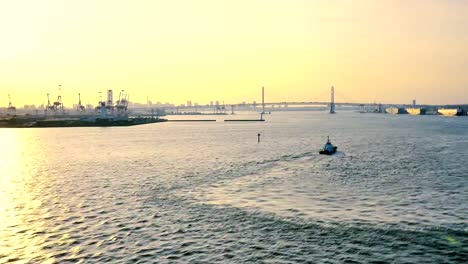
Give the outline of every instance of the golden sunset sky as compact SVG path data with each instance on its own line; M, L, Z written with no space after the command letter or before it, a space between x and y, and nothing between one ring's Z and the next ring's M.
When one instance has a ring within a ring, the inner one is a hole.
M201 103L218 100L228 103L259 100L261 85L266 87L267 101L305 101L328 100L330 85L336 86L337 101L400 103L410 103L413 98L420 103L468 103L468 1L462 0L163 0L29 0L0 0L0 107L8 104L7 94L11 94L15 105L34 104L38 105L46 101L46 92L55 98L58 86L62 85L64 102L67 107L77 102L77 93L81 93L84 103L97 103L99 91L124 89L130 93L132 101L146 102L147 95L153 101L184 103L188 100Z

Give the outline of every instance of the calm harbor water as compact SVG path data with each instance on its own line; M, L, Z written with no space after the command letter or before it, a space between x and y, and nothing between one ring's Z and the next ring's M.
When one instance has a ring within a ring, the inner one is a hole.
M333 116L322 112L288 112L269 115L265 123L165 123L131 127L23 129L0 129L0 263L21 262L77 263L135 262L254 263L465 263L468 258L468 117L406 116L341 112ZM341 151L333 157L319 155L317 151L324 143L328 134ZM257 144L257 132L262 134L262 142ZM227 118L246 118L239 114Z

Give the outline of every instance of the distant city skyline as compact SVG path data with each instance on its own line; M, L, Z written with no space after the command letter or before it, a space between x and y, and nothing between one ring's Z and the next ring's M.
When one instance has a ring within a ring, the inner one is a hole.
M129 106L132 107L180 107L194 107L201 106L199 107L212 106L220 106L230 104L257 104L257 101L253 101L249 102L246 101L226 103L218 100L214 101L212 100L208 102L200 103L189 100L185 103L177 104L178 103L155 101L149 100L146 102L137 102L129 101ZM33 104L17 105L12 102L12 106L21 109L30 110L43 109L47 107L47 102L39 104ZM95 102L82 102L82 104L86 109L93 108L93 109L100 104L98 104L99 100ZM70 105L64 104L65 109L75 109L79 105L78 102L75 102ZM49 104L53 105L53 103L57 100L51 99ZM3 106L0 106L0 109L5 109L9 106L7 105ZM107 98L102 98L102 101L105 102Z
M46 93L56 99L58 84L62 85L63 102L68 106L77 102L77 94L81 93L83 102L95 104L98 100L98 92L126 90L135 102L145 103L147 96L152 100L184 105L188 100L202 104L214 100L230 103L261 101L260 88L266 86L266 101L327 101L330 86L335 85L337 102L411 103L414 98L421 104L468 104L468 33L468 1L443 0L354 0L303 0L283 1L257 0L220 1L216 0L132 1L127 0L39 1L19 1L6 1L0 4L0 30L2 34L0 45L0 108L8 105L8 93L16 106L46 103Z
M174 103L167 101L163 102L159 101L154 101L148 98L147 97L147 102L141 102L129 101L131 105L148 106L162 106L160 107L169 106L187 106L189 107L213 105L223 105L227 103L225 101L215 100L211 100L207 102L194 102L191 100L187 100L186 103ZM45 102L36 104L32 103L30 104L18 105L12 100L10 95L7 100L11 100L12 105L18 108L36 108L45 107L47 104L47 99L46 97ZM99 101L107 101L105 97L98 96L96 102L89 102L82 100L82 105L89 105L98 106ZM72 108L78 105L78 96L77 100L69 105L68 106L65 102L64 105L67 108ZM250 103L255 104L256 102L255 100L250 102L243 101L239 102L230 102L226 104L235 104ZM52 103L58 99L50 97L50 104L54 104ZM0 105L0 108L5 108L9 105L10 101L7 101L7 105ZM114 104L116 101L114 99Z
M169 107L186 106L190 107L195 106L207 106L239 104L257 104L258 101L261 101L261 98L250 101L246 100L237 101L211 100L201 102L197 102L192 100L180 100L175 102L167 101L154 100L148 97L144 102L129 100L131 106L138 105L138 107L150 106L165 107ZM392 102L370 101L369 102L353 100L349 100L349 96L340 99L338 95L338 99L335 99L337 103L353 103L376 104L380 103L389 104L414 105L416 104L421 105L452 105L461 104L466 105L468 102L452 103L429 103L421 102L416 99L412 99L406 102ZM28 108L39 108L47 105L47 93L43 102L35 103L27 103L23 105L17 104L12 95L8 93L7 98L4 104L0 105L0 109L6 108L11 100L14 107L27 109ZM298 102L330 102L330 90L328 89L325 96L321 96L322 99L302 100L290 100L286 101L276 100L270 100L265 102L269 103ZM102 92L97 94L95 101L90 101L86 100L86 97L81 96L82 104L88 106L98 106L99 100L106 101L105 92ZM64 107L69 108L74 108L78 103L78 93L76 96L75 101L67 100L61 92ZM51 105L58 97L49 94ZM116 101L118 97L114 97L114 104ZM119 92L118 90L113 92Z

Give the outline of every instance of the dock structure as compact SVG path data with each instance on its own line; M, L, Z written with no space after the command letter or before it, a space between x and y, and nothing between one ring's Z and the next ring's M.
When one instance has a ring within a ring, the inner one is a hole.
M262 119L228 119L223 121L227 122L263 122L266 120Z
M170 119L166 121L168 122L215 122L218 120L214 119L174 119L170 120Z
M13 117L15 118L0 119L0 128L39 128L62 127L103 127L126 126L132 126L155 123L164 122L168 121L166 119L152 118L130 118L126 120L121 120L101 119L97 118L93 120L83 120L79 118L57 118L57 119L22 117Z

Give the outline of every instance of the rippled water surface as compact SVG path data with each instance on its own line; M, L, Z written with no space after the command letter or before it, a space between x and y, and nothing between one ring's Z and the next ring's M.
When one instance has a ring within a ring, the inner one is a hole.
M465 263L468 258L468 117L378 115L344 112L334 115L316 112L270 114L265 123L163 123L132 127L94 128L0 129L0 263L19 262L81 262L85 263L126 262L285 263ZM323 144L328 134L341 151L332 157L319 155L317 151ZM262 142L257 144L257 132L262 134ZM241 118L246 116L236 115L228 118Z

